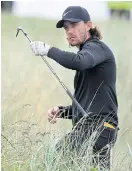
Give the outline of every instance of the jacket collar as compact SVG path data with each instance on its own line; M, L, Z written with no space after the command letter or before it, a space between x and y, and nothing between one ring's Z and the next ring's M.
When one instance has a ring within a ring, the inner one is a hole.
M88 38L85 42L80 45L79 50L82 50L83 46L88 42L94 40L100 40L95 36L91 36L93 37Z

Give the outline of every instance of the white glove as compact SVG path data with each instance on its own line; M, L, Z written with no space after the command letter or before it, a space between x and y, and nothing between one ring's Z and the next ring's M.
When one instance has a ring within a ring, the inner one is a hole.
M30 45L31 49L35 55L47 56L48 52L51 47L51 46L46 43L39 41L33 41L35 42L31 42Z

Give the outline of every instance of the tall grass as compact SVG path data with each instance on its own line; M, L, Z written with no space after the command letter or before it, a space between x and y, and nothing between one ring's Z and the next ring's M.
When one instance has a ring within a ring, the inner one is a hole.
M44 132L39 126L39 125L31 120L27 121L22 121L22 120L8 126L2 132L2 171L7 171L7 170L11 171L15 170L16 171L37 171L35 170L42 171L74 171L72 170L81 171L108 171L105 167L105 160L101 163L97 163L99 155L99 153L95 154L92 153L93 146L98 136L96 132L93 132L90 138L85 140L81 146L80 151L76 151L70 149L70 145L63 141L62 148L58 151L56 151L56 144L63 138L65 134L58 132ZM116 155L123 155L121 163L117 161L111 164L111 171L123 171L125 170L130 171L132 168L132 158L131 147L127 142L128 148L128 153L124 154L125 153L116 153ZM94 160L94 165L92 164Z

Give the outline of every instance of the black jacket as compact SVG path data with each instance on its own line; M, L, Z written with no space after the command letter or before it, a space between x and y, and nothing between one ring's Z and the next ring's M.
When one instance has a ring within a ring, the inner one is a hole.
M104 43L96 38L89 38L85 43L81 45L79 50L77 54L76 53L66 52L54 47L51 48L48 53L48 56L57 62L61 65L69 69L76 70L76 74L74 80L74 87L75 89L74 96L86 112L88 113L89 117L97 119L104 119L109 122L114 124L116 127L118 124L118 115L117 117L118 104L116 94L116 65L114 56L112 52L108 46ZM73 102L72 105L67 107L60 107L60 109L65 108L65 112L60 116L62 117L72 119L73 125L77 123L83 115L80 112L77 107Z

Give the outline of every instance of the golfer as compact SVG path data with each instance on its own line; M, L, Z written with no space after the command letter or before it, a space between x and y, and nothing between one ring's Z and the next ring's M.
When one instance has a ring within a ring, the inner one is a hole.
M101 39L101 34L97 28L93 28L92 23L90 16L88 12L85 8L78 6L69 6L63 13L62 18L56 25L57 28L64 28L66 35L67 40L70 46L75 46L78 48L78 52L74 53L63 51L44 42L39 41L35 41L30 44L32 50L35 55L41 55L46 56L54 60L61 65L66 68L76 71L74 82L74 87L75 89L74 96L79 103L82 107L87 113L87 117L84 117L77 107L73 102L70 106L56 106L48 110L48 120L53 123L56 122L57 117L72 119L73 127L72 132L66 135L66 138L69 142L74 144L73 149L76 142L78 144L76 149L80 150L79 149L89 133L92 125L93 129L97 128L97 125L101 125L101 130L102 130L93 147L93 151L94 153L104 149L100 154L100 158L99 161L105 163L106 167L110 169L110 152L111 148L108 148L108 143L114 145L116 141L116 136L118 125L118 115L117 117L118 105L116 91L116 65L114 56L111 50Z

